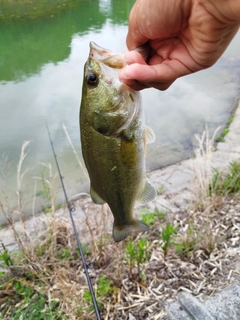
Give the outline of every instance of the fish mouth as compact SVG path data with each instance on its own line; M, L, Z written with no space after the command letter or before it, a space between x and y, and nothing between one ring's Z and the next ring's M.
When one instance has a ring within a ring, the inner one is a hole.
M94 42L90 42L90 52L89 56L93 59L101 62L107 66L111 67L112 68L119 69L123 68L126 64L125 60L124 59L124 54L119 54L114 53L111 51L106 49L99 46L95 43Z
M113 55L113 54L110 50L103 48L99 46L95 43L91 41L89 45L90 47L90 55L93 59L102 61L104 59Z

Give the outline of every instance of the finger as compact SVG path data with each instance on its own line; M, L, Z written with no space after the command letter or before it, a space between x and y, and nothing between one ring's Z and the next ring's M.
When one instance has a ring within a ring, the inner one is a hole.
M135 63L141 64L145 64L146 66L146 63L144 59L141 54L137 51L130 51L125 54L124 59L128 65Z
M148 88L151 88L149 87L153 88L163 91L167 89L172 85L175 80L171 81L165 82L152 82L145 84L145 88L147 84ZM142 85L144 85L143 83ZM135 90L137 90L136 88Z
M129 30L126 39L126 43L129 50L133 50L147 43L149 39L148 38L141 35L140 32L137 31L137 29L133 30L129 26Z
M134 90L138 91L149 88L154 88L163 91L169 88L174 81L162 82L154 82L142 83L138 81L134 80L124 79L121 78L120 81L124 82L126 84Z
M133 80L129 81L122 81L126 84L131 88L136 91L138 91L149 88L149 86L141 83L137 81Z
M134 81L122 81L125 83L134 90L136 91L145 90L143 89L154 88L163 91L167 89L171 86L174 81L164 82L160 82L142 83L132 80Z
M192 72L184 65L177 60L169 60L157 65L150 65L134 63L126 66L125 68L121 70L120 77L119 77L121 81L132 80L136 80L141 83L147 84L148 83L161 83L175 81L179 77L186 75Z
M119 80L125 83L133 89L136 90L141 90L147 88L148 88L148 86L144 84L142 84L137 81L133 79L128 79L125 75L124 69L121 69L119 73ZM130 51L125 54L124 59L128 65L130 65L136 63L140 65L147 65L140 53L136 51Z

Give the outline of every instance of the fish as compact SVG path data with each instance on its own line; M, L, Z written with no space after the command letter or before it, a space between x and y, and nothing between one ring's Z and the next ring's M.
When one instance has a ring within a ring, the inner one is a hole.
M139 231L150 231L150 227L133 216L135 201L146 203L154 199L156 195L156 189L145 179L146 171L145 159L146 153L146 144L154 142L155 136L152 130L144 124L144 118L140 92L135 91L125 84L119 81L119 72L126 64L123 53L115 53L101 47L90 41L90 52L84 67L84 72L80 110L80 130L82 154L90 179L90 195L94 203L100 205L108 203L114 218L112 235L116 243L123 240L135 229Z

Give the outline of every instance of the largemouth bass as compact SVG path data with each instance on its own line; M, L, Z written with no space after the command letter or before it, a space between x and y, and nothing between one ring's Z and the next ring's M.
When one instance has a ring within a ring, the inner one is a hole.
M114 216L113 237L116 242L122 241L134 229L145 231L150 230L147 225L133 217L134 204L136 200L146 203L156 197L156 191L145 179L145 163L146 143L155 141L154 134L150 128L144 126L143 113L140 93L133 90L125 84L120 82L118 78L119 70L125 66L124 55L114 53L102 48L91 42L89 56L84 68L84 74L80 112L80 127L83 158L90 177L91 186L90 193L93 202L97 204L108 204Z

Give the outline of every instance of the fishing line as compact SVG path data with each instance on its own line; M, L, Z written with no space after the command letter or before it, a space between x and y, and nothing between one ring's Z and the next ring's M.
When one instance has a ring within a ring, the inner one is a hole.
M57 159L57 155L56 155L52 139L50 133L49 128L47 123L46 122L46 127L48 132L49 138L54 156L57 168L61 183L65 198L68 209L72 223L78 247L82 261L83 266L86 277L88 284L89 289L91 294L92 300L97 318L97 320L101 320L101 319L96 299L92 285L88 270L87 264L86 264L80 240L72 214L72 208L69 203L65 187L63 181L63 177L61 174L60 168Z

